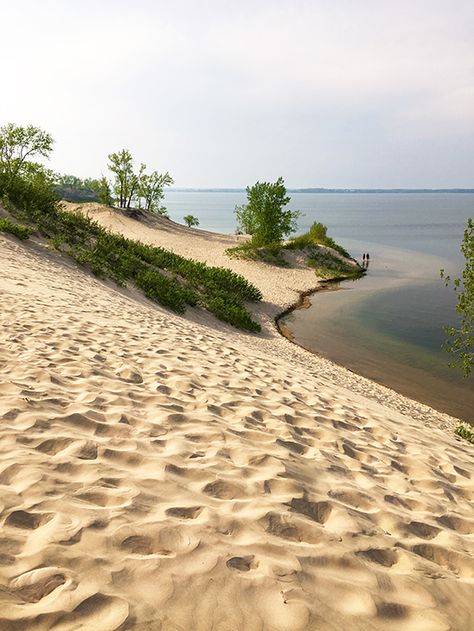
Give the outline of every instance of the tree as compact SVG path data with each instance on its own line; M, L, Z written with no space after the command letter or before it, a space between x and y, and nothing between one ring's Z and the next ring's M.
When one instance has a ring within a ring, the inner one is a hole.
M458 295L456 310L461 318L459 327L446 326L445 330L448 339L445 344L445 349L453 355L454 359L451 365L461 368L465 377L469 377L474 365L474 221L470 218L467 223L461 247L461 251L464 256L466 263L461 277L453 280L441 269L441 275L448 287L452 283L454 289Z
M281 176L275 183L263 182L258 182L251 187L247 187L247 204L235 209L239 229L252 235L252 244L257 247L280 242L285 237L296 230L296 222L301 213L299 211L283 210L290 200L287 194L283 179Z
M12 185L17 177L25 173L31 158L40 156L48 159L54 141L50 135L38 128L31 125L24 127L10 123L0 128L0 174L4 176L7 185Z
M140 176L144 171L146 166L142 164L138 174L135 174L133 168L133 158L128 150L124 149L122 151L108 155L109 161L108 167L115 175L114 190L120 207L129 209L133 198L137 190Z
M60 186L70 188L88 188L85 183L82 179L76 176L68 174L57 174L57 184Z
M96 193L98 202L108 206L112 206L113 202L112 190L110 181L103 175L99 180L90 178L86 178L84 181L84 186L89 189Z
M187 215L183 218L188 227L197 227L199 224L199 220L195 217L192 215Z
M139 178L138 193L140 199L143 198L145 207L146 210L165 215L166 213L165 208L159 205L164 196L164 187L173 184L173 179L167 171L165 174L160 174L155 171L150 174L142 173Z

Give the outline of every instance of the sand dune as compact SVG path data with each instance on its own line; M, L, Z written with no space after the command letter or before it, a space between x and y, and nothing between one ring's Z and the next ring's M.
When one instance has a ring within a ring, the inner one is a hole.
M367 382L293 347L269 332L273 310L292 300L301 276L261 308L268 321L266 337L245 336L196 314L196 321L178 317L96 280L73 265L0 236L0 490L0 631L92 629L102 631L146 630L360 630L467 631L474 628L474 488L471 446L428 424L451 421L375 385L362 397ZM417 411L423 421L396 411ZM261 286L270 287L258 265ZM384 397L398 402L387 408Z

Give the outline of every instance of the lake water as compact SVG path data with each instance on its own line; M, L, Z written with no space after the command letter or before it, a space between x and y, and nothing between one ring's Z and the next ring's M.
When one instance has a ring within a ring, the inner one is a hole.
M352 193L291 193L290 208L304 212L299 222L300 232L305 231L315 220L328 225L328 232L356 258L361 261L363 251L371 256L368 274L360 280L343 282L339 286L312 296L310 308L293 312L284 321L297 342L305 347L378 382L457 417L474 422L474 376L464 380L459 371L448 367L449 356L441 349L444 339L443 324L456 323L454 292L444 286L439 274L441 267L454 276L460 273L463 263L459 248L468 217L474 216L474 193L422 193L372 194ZM186 213L200 218L200 228L227 233L235 231L234 207L245 202L246 193L200 192L169 192L164 200L171 218L179 222Z

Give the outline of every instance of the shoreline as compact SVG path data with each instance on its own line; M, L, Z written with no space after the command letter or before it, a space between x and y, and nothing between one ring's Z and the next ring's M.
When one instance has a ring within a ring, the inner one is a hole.
M299 293L298 300L288 307L274 318L275 325L278 331L282 336L298 346L317 356L323 356L307 349L296 341L285 325L280 322L280 321L294 311L308 308L311 304L308 298L312 295L317 293L331 290L330 286L346 280L354 280L354 278L350 276L345 276L343 277L336 277L327 279L323 279L319 281L317 286L311 289L305 290Z
M298 287L314 283L314 270L271 273L264 265L248 267L267 289L260 313L266 326L262 336L244 334L195 309L180 317L126 289L101 280L40 243L24 244L0 234L0 289L2 296L0 339L0 482L4 489L0 528L5 550L0 561L0 583L2 587L1 629L102 628L112 631L138 626L214 629L220 626L258 631L333 631L335 627L380 631L396 616L406 628L466 630L472 617L474 571L472 445L441 429L441 416L296 346L278 333L273 320L284 299L291 305ZM218 258L223 256L222 238L188 234L178 245Z
M310 308L311 304L310 297L316 294L331 291L338 291L338 287L330 287L333 285L337 285L341 282L349 280L354 280L350 277L339 277L337 278L321 280L317 287L306 291L301 291L297 301L296 301L275 317L275 326L280 335L287 340L293 345L301 349L310 355L319 359L333 363L334 365L374 384L380 387L385 388L396 393L401 397L432 410L438 414L447 416L453 422L458 423L464 423L474 427L474 422L469 420L464 419L449 412L435 407L431 403L422 401L413 394L406 394L399 390L400 386L393 386L385 381L384 373L382 370L381 380L379 381L370 376L364 374L355 367L353 368L297 341L296 337L282 321L287 316L296 311ZM401 386L403 389L403 380Z
M291 268L276 267L261 262L230 258L224 253L227 248L242 242L243 236L206 231L187 227L171 220L149 215L143 220L134 219L121 211L116 212L98 204L79 204L64 203L66 209L84 212L107 228L150 244L167 248L181 255L213 265L227 267L244 276L263 292L263 301L252 306L253 312L262 325L262 333L254 335L248 335L226 326L227 335L251 345L259 350L264 349L268 352L296 361L306 369L325 376L334 383L389 406L393 410L412 416L430 428L437 427L451 432L459 423L459 419L406 396L331 360L315 354L283 336L276 325L276 320L301 300L301 295L311 295L315 286L328 285L344 279L318 279L314 269L308 267L303 259L290 250L288 255L291 260ZM222 325L203 314L190 313L187 318L219 329Z

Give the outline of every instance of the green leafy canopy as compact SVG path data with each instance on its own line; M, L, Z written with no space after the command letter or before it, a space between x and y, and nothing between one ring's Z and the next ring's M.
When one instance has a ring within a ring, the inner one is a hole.
M252 235L252 244L257 247L280 242L287 236L296 230L298 217L302 214L298 211L293 211L283 208L290 202L282 176L275 182L258 182L251 187L247 187L247 204L235 209L236 216L239 230Z
M447 337L445 348L454 358L450 365L461 368L465 377L469 376L474 365L474 221L470 218L467 223L461 247L461 251L465 259L465 266L460 278L453 279L441 269L441 276L445 281L447 286L452 285L458 296L456 310L461 318L459 327L445 326Z

